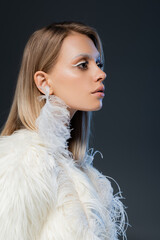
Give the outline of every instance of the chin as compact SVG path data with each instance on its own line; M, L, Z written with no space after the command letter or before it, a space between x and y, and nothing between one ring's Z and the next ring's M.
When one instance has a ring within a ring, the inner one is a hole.
M92 111L96 111L101 110L102 106L100 106L94 110Z
M78 104L74 105L71 106L72 109L76 109L80 111L97 111L101 109L103 105L102 102L102 100L89 102L87 99L84 103L83 101L83 105L79 106Z
M101 110L101 109L103 105L102 106L102 101L100 101L98 105L91 110L89 111L96 111Z

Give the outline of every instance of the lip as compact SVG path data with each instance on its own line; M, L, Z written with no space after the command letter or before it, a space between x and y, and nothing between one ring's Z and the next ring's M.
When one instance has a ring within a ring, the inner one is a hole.
M100 93L104 93L105 88L103 84L102 86L100 86L93 92L92 93L92 94L95 93L99 92ZM101 91L102 92L100 92L100 91Z
M104 92L96 92L94 93L91 94L98 96L99 97L104 97L105 96Z

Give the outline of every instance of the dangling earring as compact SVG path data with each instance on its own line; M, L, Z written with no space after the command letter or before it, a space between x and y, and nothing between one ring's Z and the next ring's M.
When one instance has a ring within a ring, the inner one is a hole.
M49 100L51 99L51 97L49 93L50 93L50 88L48 85L44 87L39 86L39 87L44 93L44 95L42 95L38 96L39 101L40 100L44 99Z

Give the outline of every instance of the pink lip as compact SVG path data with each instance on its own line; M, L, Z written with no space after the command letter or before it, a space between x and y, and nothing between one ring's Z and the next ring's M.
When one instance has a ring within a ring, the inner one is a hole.
M98 91L100 91L104 92L105 88L103 84L102 86L100 86L93 92L91 93L94 93Z
M104 92L94 92L96 93L91 93L98 96L103 97L105 96Z

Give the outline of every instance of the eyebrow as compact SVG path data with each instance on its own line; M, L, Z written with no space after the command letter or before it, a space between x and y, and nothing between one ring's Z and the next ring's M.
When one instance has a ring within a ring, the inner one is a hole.
M81 54L76 55L73 59L80 57L84 57L90 59L92 59L92 56L89 54L85 53L81 53ZM98 60L100 58L100 54L99 53L96 59Z

